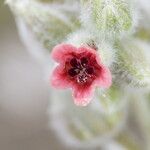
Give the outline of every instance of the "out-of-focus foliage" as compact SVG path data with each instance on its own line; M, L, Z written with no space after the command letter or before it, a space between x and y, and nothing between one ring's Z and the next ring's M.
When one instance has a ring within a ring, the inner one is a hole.
M63 141L70 144L71 146L86 149L90 146L91 149L98 148L110 150L109 146L115 150L129 150L149 150L150 146L149 142L150 138L150 121L149 117L150 111L150 97L147 96L150 91L150 22L150 4L149 0L76 0L7 0L7 2L15 16L17 23L20 19L28 30L45 49L41 49L41 53L45 51L50 52L53 46L59 43L64 42L72 44L76 46L87 45L95 49L101 57L101 61L111 69L113 80L113 84L111 88L104 91L100 89L97 89L93 102L91 105L85 108L78 108L71 103L71 96L64 92L54 91L51 88L51 105L49 110L51 123ZM26 32L21 29L20 32L22 38ZM35 44L30 41L32 40L26 40L29 45Z

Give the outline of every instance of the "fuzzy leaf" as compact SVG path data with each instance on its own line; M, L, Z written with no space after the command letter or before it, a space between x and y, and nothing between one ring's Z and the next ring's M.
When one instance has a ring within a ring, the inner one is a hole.
M131 27L132 29L134 23L133 22L131 8L131 4L124 0L82 0L83 7L84 11L87 11L87 13L85 13L89 15L89 17L85 16L85 14L83 14L83 22L88 25L88 22L92 24L91 26L95 26L99 31L109 32L113 33L118 34L122 32L131 30Z
M119 76L126 79L126 80L134 85L144 86L149 85L150 85L150 52L149 54L150 45L147 43L136 39L132 40L128 39L130 40L125 40L119 45L118 46L118 63L117 61L118 67L116 71L120 74Z
M62 42L66 36L80 26L80 24L78 18L78 12L79 6L77 1L75 2L71 2L67 1L66 3L56 2L56 1L47 5L43 3L33 0L21 0L23 1L18 0L14 1L15 0L8 0L7 2L16 16L24 20L24 21L31 29L36 36L39 41L43 44L43 46L50 50L52 47L58 43Z

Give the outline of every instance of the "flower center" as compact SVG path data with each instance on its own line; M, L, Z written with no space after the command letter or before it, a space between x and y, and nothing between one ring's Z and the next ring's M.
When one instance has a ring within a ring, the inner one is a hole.
M71 68L68 70L68 74L72 77L76 78L76 81L79 83L86 83L92 76L94 72L94 71L93 67L90 66L88 62L88 59L86 57L82 57L81 59L72 58L70 61Z

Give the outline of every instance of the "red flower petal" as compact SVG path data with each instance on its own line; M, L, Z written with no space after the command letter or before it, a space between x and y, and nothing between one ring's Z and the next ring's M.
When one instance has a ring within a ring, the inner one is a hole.
M60 44L56 46L55 46L52 51L51 54L52 57L55 61L60 63L65 61L67 56L76 51L78 51L76 50L78 49L73 46L69 44Z
M65 88L70 88L71 86L69 81L68 81L66 73L65 74L64 69L62 65L58 65L54 70L51 77L51 83L53 87L62 89Z
M109 88L110 87L112 83L112 79L110 70L106 67L105 68L102 64L101 66L101 73L99 74L101 74L95 81L95 85L101 87L105 88Z
M93 49L88 46L81 46L83 47L79 47L78 50L79 53L88 52L92 53L92 54L96 55L96 50Z
M81 88L76 86L73 88L73 92L74 102L77 106L87 106L89 104L93 97L94 93L94 87L93 86Z

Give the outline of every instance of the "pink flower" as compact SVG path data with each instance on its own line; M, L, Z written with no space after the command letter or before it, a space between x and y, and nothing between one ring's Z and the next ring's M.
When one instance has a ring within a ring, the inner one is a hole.
M62 89L65 88L71 88L73 92L74 101L76 105L85 106L90 102L93 97L94 93L95 87L101 87L106 88L110 87L112 82L111 74L108 68L102 64L98 54L97 55L97 51L89 47L84 46L77 48L69 44L60 44L60 45L55 46L52 52L52 57L58 64L56 68L54 70L52 74L51 81L53 87Z

